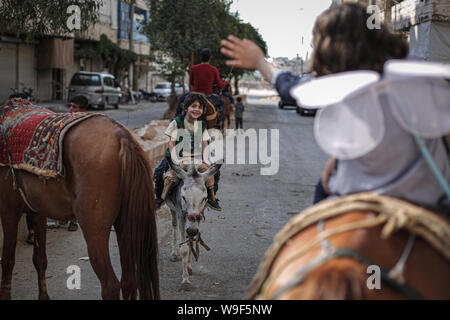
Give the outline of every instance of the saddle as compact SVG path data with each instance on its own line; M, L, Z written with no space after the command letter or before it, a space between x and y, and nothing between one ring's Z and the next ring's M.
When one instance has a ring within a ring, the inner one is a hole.
M272 265L280 251L289 240L301 231L312 225L316 225L319 221L339 216L352 211L367 211L377 213L377 225L383 225L381 236L384 240L396 231L402 229L422 238L440 253L445 258L450 261L450 221L443 216L401 200L384 196L377 195L373 193L361 193L342 197L335 199L321 202L305 210L292 219L276 236L272 245L267 251L263 260L248 290L248 297L251 298L258 296L268 277Z
M15 169L21 169L40 176L55 178L59 175L63 175L62 151L63 141L65 135L71 127L88 118L94 116L94 114L79 113L56 113L48 109L36 106L24 99L19 98L15 98L8 101L5 106L0 106L0 166L9 166Z

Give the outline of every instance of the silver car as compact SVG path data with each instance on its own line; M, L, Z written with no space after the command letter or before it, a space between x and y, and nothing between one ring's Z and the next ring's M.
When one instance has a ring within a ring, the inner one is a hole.
M105 73L87 72L81 71L73 75L69 88L68 100L70 102L73 97L81 95L87 98L89 102L89 106L95 105L100 109L104 109L106 105L113 105L116 110L119 106L119 102L121 97L121 88L113 75Z
M158 100L163 101L167 100L171 93L171 83L169 82L160 82L154 87L153 92L158 98ZM182 95L183 93L183 88L181 84L179 83L175 83L175 91L178 96ZM185 88L187 87L186 85Z

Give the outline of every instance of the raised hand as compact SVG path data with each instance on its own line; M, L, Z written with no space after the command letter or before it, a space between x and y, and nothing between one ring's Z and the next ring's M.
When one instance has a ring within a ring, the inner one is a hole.
M221 49L221 53L233 59L226 61L227 66L232 66L249 69L258 69L259 65L265 61L264 56L262 49L253 42L249 40L245 39L240 39L230 34L226 40L222 40L221 43L223 47Z
M263 75L266 80L270 82L272 75L276 70L276 68L266 60L262 49L252 41L245 39L240 39L230 34L227 39L221 41L222 46L221 53L233 59L226 61L227 66L238 67L248 69L256 69Z

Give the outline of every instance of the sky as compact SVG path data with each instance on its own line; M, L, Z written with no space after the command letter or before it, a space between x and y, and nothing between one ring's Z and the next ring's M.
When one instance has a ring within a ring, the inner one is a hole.
M287 57L291 59L297 56L297 54L305 59L307 54L311 55L312 49L310 45L312 38L312 30L315 20L320 13L329 8L331 4L331 0L233 0L231 8L232 13L238 11L241 19L245 22L251 23L260 33L267 44L270 58L281 57Z

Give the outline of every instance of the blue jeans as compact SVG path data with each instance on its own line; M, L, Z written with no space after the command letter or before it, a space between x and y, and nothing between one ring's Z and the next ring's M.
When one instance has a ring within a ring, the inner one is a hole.
M315 204L325 199L329 196L325 191L325 190L320 179L316 185L314 197L313 204Z
M154 172L155 193L155 195L157 199L161 199L162 192L164 187L164 174L169 168L169 164L166 158L164 158Z
M243 129L243 118L237 118L236 116L235 121L236 125L236 129L240 129L239 128Z

